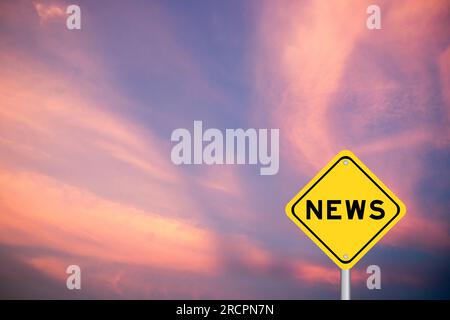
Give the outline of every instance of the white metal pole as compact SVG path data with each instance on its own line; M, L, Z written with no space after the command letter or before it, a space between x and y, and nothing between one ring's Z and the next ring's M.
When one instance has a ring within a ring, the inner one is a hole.
M351 290L351 276L350 269L347 270L341 269L341 300L350 300Z

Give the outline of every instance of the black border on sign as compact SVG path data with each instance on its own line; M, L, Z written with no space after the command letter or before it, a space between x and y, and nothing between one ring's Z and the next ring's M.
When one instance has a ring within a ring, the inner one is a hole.
M316 239L320 241L340 262L344 264L348 264L354 260L383 230L399 215L400 211L400 207L397 202L396 202L365 172L353 159L348 156L343 156L336 161L307 191L292 205L291 210L292 213L303 226L313 234ZM397 212L369 241L349 260L343 260L323 241L295 214L295 206L316 186L342 159L347 159L356 165L358 169L366 175L389 199L394 203L397 208Z

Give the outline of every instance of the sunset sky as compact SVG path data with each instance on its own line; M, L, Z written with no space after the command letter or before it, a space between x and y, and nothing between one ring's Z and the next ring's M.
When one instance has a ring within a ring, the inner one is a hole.
M273 0L179 1L26 1L0 0L0 298L229 299L335 299L339 297L339 269L284 213L285 204L341 149L350 149L406 204L407 215L352 269L352 296L357 299L450 299L450 1L420 0L277 1ZM194 120L201 120L207 128L280 128L280 168L277 175L261 176L256 165L175 166L171 161L171 132L178 127L192 130ZM82 291L66 289L66 266L78 264L82 271ZM382 290L366 289L366 268L373 263L382 267ZM77 3L81 8L82 30L66 29L66 6ZM368 30L366 9L371 3L381 6L382 30Z

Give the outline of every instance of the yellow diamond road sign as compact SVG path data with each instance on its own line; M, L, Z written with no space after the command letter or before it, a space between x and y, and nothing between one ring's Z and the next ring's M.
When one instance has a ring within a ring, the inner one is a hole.
M342 269L351 269L404 215L406 210L405 205L364 165L351 151L342 151L317 174L286 206L286 214Z

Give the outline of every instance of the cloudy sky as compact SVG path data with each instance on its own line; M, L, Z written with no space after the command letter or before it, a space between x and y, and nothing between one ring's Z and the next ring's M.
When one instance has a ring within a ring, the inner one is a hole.
M240 298L333 299L339 297L339 269L285 216L284 205L341 149L351 149L407 206L407 215L352 269L353 298L450 298L450 5L447 0L351 1L291 1L257 0L205 1L7 1L0 1L0 298ZM192 128L194 120L202 120L206 128L280 128L280 170L276 176L260 176L257 166L176 166L170 161L171 133L175 128ZM66 290L66 266L77 263L82 269L82 291ZM375 3L381 7L382 30L369 31L366 27L366 6ZM373 263L382 267L382 290L366 289L366 268ZM82 13L82 30L66 29L66 6L78 3Z

